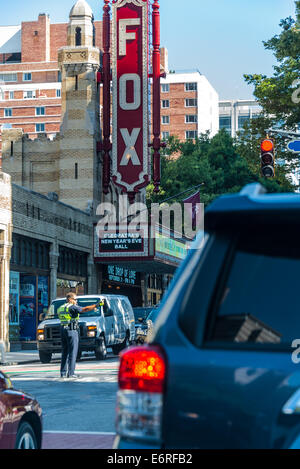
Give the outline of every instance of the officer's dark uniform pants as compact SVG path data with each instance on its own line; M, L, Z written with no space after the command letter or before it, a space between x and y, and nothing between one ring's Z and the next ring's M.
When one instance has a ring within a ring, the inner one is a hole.
M78 352L79 338L78 331L65 328L61 326L62 353L60 373L62 375L66 375L70 376L74 374L75 370L77 354Z

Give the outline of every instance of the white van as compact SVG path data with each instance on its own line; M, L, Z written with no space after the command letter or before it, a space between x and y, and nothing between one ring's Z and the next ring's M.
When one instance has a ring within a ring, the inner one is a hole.
M128 298L120 295L112 295L101 294L97 295L89 295L77 296L78 305L82 307L88 306L102 301L105 304L92 311L81 313L79 320L79 339L78 360L83 351L94 351L96 358L102 360L106 358L108 346L112 348L114 354L118 354L123 349L129 346L135 339L135 321L132 307ZM37 332L38 347L40 359L42 363L50 363L53 353L61 353L61 346L60 323L57 314L57 309L66 302L66 298L59 298L52 301L47 314L43 321L39 324Z

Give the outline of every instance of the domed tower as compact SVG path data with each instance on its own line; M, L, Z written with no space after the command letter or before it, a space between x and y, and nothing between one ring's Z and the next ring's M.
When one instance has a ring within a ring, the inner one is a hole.
M70 21L68 27L68 40L67 44L72 47L84 45L93 47L95 45L94 38L94 18L93 13L90 7L85 0L78 0L71 10L69 15Z
M62 122L61 127L60 190L59 196L61 201L78 207L83 210L94 205L100 200L99 175L99 163L97 157L97 143L100 139L99 94L97 83L97 73L100 62L100 50L94 46L94 17L91 9L85 0L78 0L71 10L68 28L68 45L58 50L58 61L61 72L62 82Z

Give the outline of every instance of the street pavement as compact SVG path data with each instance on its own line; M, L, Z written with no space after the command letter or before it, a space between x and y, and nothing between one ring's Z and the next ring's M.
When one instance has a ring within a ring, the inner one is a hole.
M93 354L85 354L76 365L76 372L81 377L76 380L60 378L60 354L55 354L49 364L41 364L37 349L5 353L5 360L0 365L0 369L9 376L15 388L33 395L39 402L43 410L43 449L111 449L115 436L115 412L119 358L110 353L105 361L97 361Z

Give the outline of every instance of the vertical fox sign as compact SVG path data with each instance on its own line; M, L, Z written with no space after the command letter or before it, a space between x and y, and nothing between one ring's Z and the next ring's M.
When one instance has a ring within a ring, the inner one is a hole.
M148 0L114 0L112 4L112 125L112 181L130 195L132 195L143 187L149 184L149 105L148 101L149 81L149 61Z

